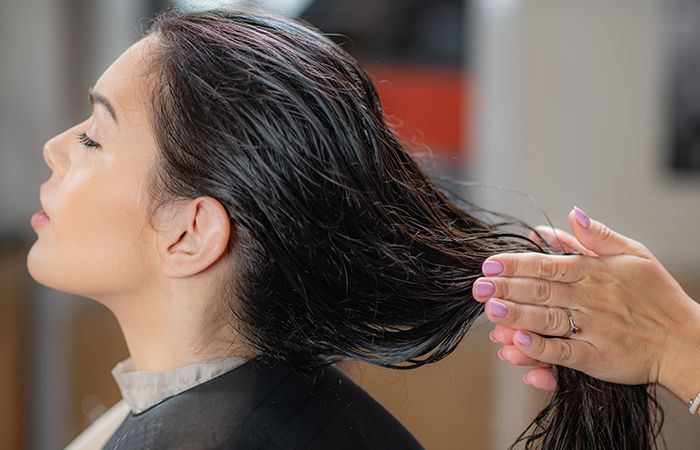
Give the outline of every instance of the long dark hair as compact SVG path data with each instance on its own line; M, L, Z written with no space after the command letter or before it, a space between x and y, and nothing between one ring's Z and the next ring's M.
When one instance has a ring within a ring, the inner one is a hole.
M409 369L441 360L454 350L484 308L470 294L485 258L499 252L550 251L439 186L425 175L385 122L379 97L373 83L350 55L308 24L251 10L220 9L187 13L173 7L157 16L144 35L157 37L158 48L147 68L155 80L152 95L152 126L160 150L150 178L151 215L169 201L208 195L219 200L229 213L233 231L230 245L231 277L222 289L224 311L218 309L213 316L230 318L250 346L267 358L283 360L300 369L322 365L348 358L395 369ZM566 449L645 449L654 447L661 424L655 419L661 411L645 385L629 386L601 382L571 369L554 368L559 385L549 404L519 439L529 448Z

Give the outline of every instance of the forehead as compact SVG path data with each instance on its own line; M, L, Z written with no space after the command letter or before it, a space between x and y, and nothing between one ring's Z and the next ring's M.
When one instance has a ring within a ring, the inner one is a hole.
M146 95L149 90L149 80L145 71L152 54L156 47L155 38L149 36L136 42L123 53L108 67L95 84L94 91L103 95L113 104L120 121L135 123L141 122L145 113Z

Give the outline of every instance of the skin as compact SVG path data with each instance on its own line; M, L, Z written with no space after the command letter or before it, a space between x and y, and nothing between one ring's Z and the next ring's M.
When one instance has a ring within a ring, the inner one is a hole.
M582 255L546 255L531 253L494 255L486 260L501 262L503 272L480 278L475 282L491 282L496 290L490 295L479 295L475 287L473 293L477 301L486 302L486 315L497 326L491 333L492 341L503 344L498 356L512 364L536 366L524 376L524 381L540 389L552 390L557 386L551 371L551 364L566 366L603 380L625 384L660 383L686 403L698 393L700 385L697 369L700 365L700 305L687 295L676 281L646 247L634 240L613 231L600 222L589 219L581 210L578 215L572 210L568 220L574 234L538 227L546 241L559 243L566 252L578 252ZM568 307L580 332L565 338L570 323L563 307ZM507 314L501 318L490 309L494 300L507 305ZM523 345L522 335L532 338L530 345Z
M153 228L147 224L145 180L156 156L157 146L150 125L146 99L152 82L141 70L150 53L158 47L157 38L149 36L132 45L97 80L93 91L106 97L113 107L117 118L116 122L102 103L93 103L91 116L47 141L43 149L43 156L52 173L40 189L41 204L50 218L50 223L36 229L37 237L27 256L28 271L35 281L52 288L98 301L114 313L122 330L136 370L160 371L220 356L251 356L235 332L226 327L212 327L207 321L206 308L214 306L215 287L222 284L228 265L227 245L232 231L228 213L217 200L207 196L182 201L158 214ZM100 144L100 148L87 148L77 141L76 134L84 131L90 139ZM209 332L205 335L202 330L209 325Z

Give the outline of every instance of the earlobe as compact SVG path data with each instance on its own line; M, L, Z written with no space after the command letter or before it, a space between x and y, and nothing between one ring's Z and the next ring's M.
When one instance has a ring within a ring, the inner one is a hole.
M172 241L167 243L167 248L164 256L167 260L166 269L169 276L181 277L194 275L205 270L226 254L231 232L231 224L226 210L219 201L211 197L206 196L196 198L180 209L173 219L171 233Z

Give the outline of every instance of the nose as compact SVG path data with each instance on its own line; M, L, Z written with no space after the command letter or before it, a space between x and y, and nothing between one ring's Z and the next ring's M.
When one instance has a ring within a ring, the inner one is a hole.
M44 144L42 152L44 160L52 172L60 174L68 169L69 164L71 143L68 141L73 128L70 128L51 138Z
M43 158L49 168L53 171L54 169L53 157L51 156L49 148L49 141L46 142L43 148L42 155L43 153Z

